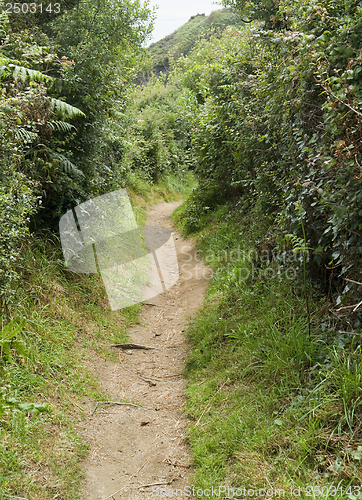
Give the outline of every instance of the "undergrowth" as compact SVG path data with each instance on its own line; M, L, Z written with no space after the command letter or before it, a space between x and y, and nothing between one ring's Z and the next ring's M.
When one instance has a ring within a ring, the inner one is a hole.
M26 251L24 289L18 291L18 302L11 307L10 315L24 318L24 326L18 335L24 346L21 354L11 345L12 359L1 361L0 430L0 483L1 499L23 497L40 500L54 498L77 499L79 486L83 476L80 467L80 460L86 455L87 446L80 436L79 421L88 416L95 401L106 398L90 365L100 356L108 358L113 357L108 344L127 340L127 326L137 321L139 305L120 311L110 312L101 279L95 275L73 275L64 269L61 252L56 243L35 238Z
M192 421L188 436L193 452L195 467L194 486L201 491L225 485L238 490L242 498L251 494L240 493L240 488L254 490L253 495L276 496L311 498L361 498L362 420L362 380L361 347L359 337L340 333L328 311L329 303L323 294L309 279L308 296L310 307L310 334L303 275L303 255L293 258L292 249L286 246L284 256L263 250L267 231L272 222L255 207L247 211L230 203L212 208L191 200L173 214L175 221L184 232L199 239L198 252L214 272L203 307L188 329L188 338L191 346L187 364L187 413ZM209 498L228 498L228 493L221 490L221 496L211 494ZM197 207L205 206L201 212L194 214Z

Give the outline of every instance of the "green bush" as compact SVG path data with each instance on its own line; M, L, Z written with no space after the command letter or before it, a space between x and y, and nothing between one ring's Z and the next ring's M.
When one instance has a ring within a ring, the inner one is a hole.
M22 252L29 236L29 228L30 217L36 212L36 199L33 193L33 187L31 183L24 175L18 172L11 166L7 164L0 175L0 225L1 229L0 246L0 305L2 308L10 304L14 297L16 286L19 285ZM8 160L3 158L4 163Z
M261 3L253 2L245 9L258 20L268 15L263 25L257 23L233 33L226 32L221 39L213 38L199 43L189 56L179 60L175 72L199 105L194 115L190 155L196 172L200 178L215 186L215 191L222 193L225 200L242 203L245 209L255 206L276 222L270 233L276 244L287 233L302 237L301 221L295 205L303 207L303 220L311 253L308 267L310 275L326 292L339 288L338 304L361 300L361 288L357 285L341 286L345 277L359 281L362 268L362 212L360 208L362 181L361 170L362 158L360 116L362 65L361 50L362 10L341 0L332 5L316 1L307 9L300 1L273 3L274 15L267 6L261 15ZM196 218L202 215L204 183L200 183L199 209L193 208ZM359 327L361 319L357 310L353 320L354 327ZM283 20L287 19L289 31L284 31Z
M138 89L135 94L135 104L130 110L130 136L128 142L128 161L129 169L145 180L156 182L168 174L177 175L188 163L188 149L190 145L190 125L192 118L185 108L184 96L180 87L177 82L166 85L164 77L151 80L146 87Z

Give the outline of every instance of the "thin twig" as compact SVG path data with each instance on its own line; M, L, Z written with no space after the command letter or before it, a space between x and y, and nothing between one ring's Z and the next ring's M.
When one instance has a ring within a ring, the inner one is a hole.
M78 408L83 412L85 412L85 409L83 408L78 404L73 401L71 401L72 404Z
M120 402L106 401L100 401L98 402L97 402L95 407L91 415L92 416L94 415L97 409L98 405L103 404L107 404L123 406L130 406L139 408L151 411L153 411L152 409L144 407L143 406L131 403Z
M335 311L338 312L342 310L353 308L357 305L355 304L347 306L340 307L340 308Z
M137 373L134 372L125 367L121 364L120 366L126 371L132 374L133 375L138 377L145 382L149 384L149 386L156 386L156 382L150 379L147 379L143 377Z
M28 499L24 497L20 497L11 495L12 496L8 496L5 498L9 499L24 500L28 500Z
M209 410L210 410L211 406L211 403L209 403L206 407L202 413L200 417L196 423L195 425L198 426L198 425L205 413Z
M336 99L341 103L346 106L352 111L358 115L358 116L362 117L362 114L354 108L344 101L334 94L331 90L329 84L326 90L326 88L323 84L320 80L319 82L326 92L328 93L328 92Z
M353 332L340 331L337 333L344 334L353 335L362 337L362 334L360 334Z
M362 286L362 283L357 281L346 278L343 278L344 280L355 284L360 285Z
M353 310L354 313L362 304L362 301L360 301L355 307Z
M356 232L357 231L350 230L352 229L345 228L347 231L352 233L360 237L361 237L361 234ZM362 168L360 165L358 166L361 168Z
M211 401L205 408L195 425L198 426L199 423L206 412L211 406ZM223 383L223 384L216 392L211 398L211 400L217 395L226 384L229 380Z
M357 158L357 154L355 154L355 160L357 164L357 165L361 170L362 168L362 167L359 163Z
M160 482L148 484L140 486L138 489L149 487L160 485L168 485L173 484L171 483L175 481L179 478L174 478L166 482ZM107 500L109 499L104 499Z
M335 312L331 309L329 309L329 312L333 314L336 318L341 321L341 320L346 321L350 326L351 324L351 323L348 319L347 317L343 318L337 315L336 312Z

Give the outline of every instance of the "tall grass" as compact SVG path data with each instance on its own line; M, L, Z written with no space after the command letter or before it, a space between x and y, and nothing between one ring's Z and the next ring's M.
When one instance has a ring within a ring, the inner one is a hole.
M12 349L13 356L11 362L4 357L0 362L1 379L0 416L0 484L1 498L29 497L44 500L60 497L72 500L78 498L79 485L83 477L80 462L87 452L87 446L78 434L77 427L80 421L87 416L88 406L84 403L104 398L95 373L88 367L96 354L111 359L109 344L126 340L127 325L138 320L139 305L116 313L109 311L101 280L96 276L75 276L65 270L59 247L43 237L37 239L25 250L23 289L18 290L17 299L10 311L23 319L23 328L17 337L25 347L27 353Z
M257 260L249 257L262 244L268 223L255 211L244 215L227 204L202 216L193 235L199 238L199 251L214 271L204 306L187 331L191 349L187 361L188 393L187 412L192 421L188 437L193 451L196 468L194 479L195 487L202 489L224 484L234 487L284 489L286 498L295 498L289 488L301 488L301 497L327 498L327 485L333 498L362 498L357 487L361 484L362 418L361 349L360 342L335 330L333 323L325 314L325 298L309 286L310 315L306 308L303 274L300 264L295 261L296 271L294 280L287 280L282 274L254 272ZM177 211L175 218L187 230L187 217L190 212L186 207ZM277 269L277 262L267 262L264 267ZM226 494L213 498L228 498ZM309 329L309 315L313 328Z

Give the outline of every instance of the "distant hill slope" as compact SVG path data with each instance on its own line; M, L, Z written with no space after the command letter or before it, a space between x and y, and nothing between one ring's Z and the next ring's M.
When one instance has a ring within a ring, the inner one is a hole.
M240 25L240 16L228 8L213 11L208 17L203 14L199 14L191 17L188 22L183 25L171 34L156 42L150 45L148 49L152 59L153 70L158 74L161 72L167 73L169 69L169 61L171 58L178 59L182 54L187 55L200 37L207 37L216 31L222 31L228 26L237 29Z

